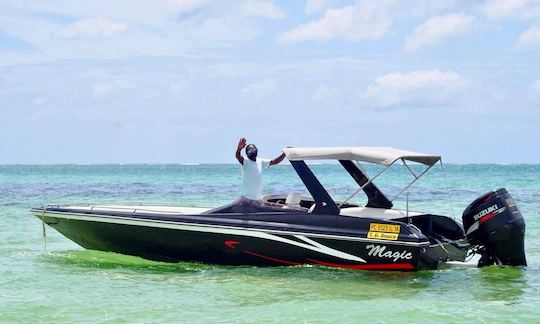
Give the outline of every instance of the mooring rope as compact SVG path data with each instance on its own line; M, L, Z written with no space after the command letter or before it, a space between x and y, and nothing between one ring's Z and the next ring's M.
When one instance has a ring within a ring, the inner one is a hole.
M44 240L44 250L46 251L47 246L46 237L46 228L44 220L45 213L49 205L45 205L43 208L41 217L42 223L42 236Z

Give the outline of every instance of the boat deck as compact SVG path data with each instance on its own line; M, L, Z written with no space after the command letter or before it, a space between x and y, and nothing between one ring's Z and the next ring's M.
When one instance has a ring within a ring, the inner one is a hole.
M59 206L72 212L79 212L83 213L94 212L99 213L116 212L131 213L138 214L136 213L155 214L187 214L191 215L203 213L212 209L213 208L191 207L170 206L148 205L79 205L81 206L73 205L69 205L65 206Z
M151 205L99 205L71 205L53 206L56 208L61 207L63 210L76 213L96 213L103 214L119 212L123 213L144 214L192 215L196 215L206 213L214 208L194 207L171 206ZM381 219L400 219L409 216L411 217L423 214L416 212L408 212L401 210L387 209L364 207L351 207L349 208L343 208L340 213L341 216L374 218Z

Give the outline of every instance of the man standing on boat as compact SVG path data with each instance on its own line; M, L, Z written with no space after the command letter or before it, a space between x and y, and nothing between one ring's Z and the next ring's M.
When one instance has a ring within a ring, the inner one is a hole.
M272 160L257 158L258 151L257 147L253 144L246 145L246 139L242 137L239 141L236 152L236 157L241 165L241 167L243 178L243 185L242 196L247 199L258 200L262 199L262 174L265 169L272 165L280 163L285 157L284 153ZM244 147L248 159L246 159L242 156L241 151Z

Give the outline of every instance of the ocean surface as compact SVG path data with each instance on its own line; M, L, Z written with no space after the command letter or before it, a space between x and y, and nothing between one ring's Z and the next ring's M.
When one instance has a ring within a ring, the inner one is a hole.
M408 191L409 209L454 216L460 219L463 209L478 196L489 190L504 187L512 194L526 221L526 252L529 266L524 268L475 267L448 267L438 270L412 273L356 271L314 266L299 266L268 268L218 266L193 263L160 263L120 254L84 250L49 227L43 239L41 222L30 214L29 208L49 203L150 203L154 202L190 206L213 207L230 202L238 196L241 180L239 166L232 165L102 165L0 166L0 322L134 322L139 323L172 322L395 322L540 322L540 165L444 165L444 174L438 165ZM265 193L306 192L290 164L270 168L264 176ZM315 172L338 199L343 199L358 188L339 165L313 165ZM391 198L411 176L398 167L374 182ZM406 195L402 195L395 205L405 208ZM368 174L377 174L377 168L367 167ZM362 203L364 196L352 199Z

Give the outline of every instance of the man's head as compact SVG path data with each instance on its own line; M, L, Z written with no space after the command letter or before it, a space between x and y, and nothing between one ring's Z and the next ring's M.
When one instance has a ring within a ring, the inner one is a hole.
M256 156L257 158L258 151L257 147L253 144L248 144L245 149L247 157L251 160L254 161L256 161Z

